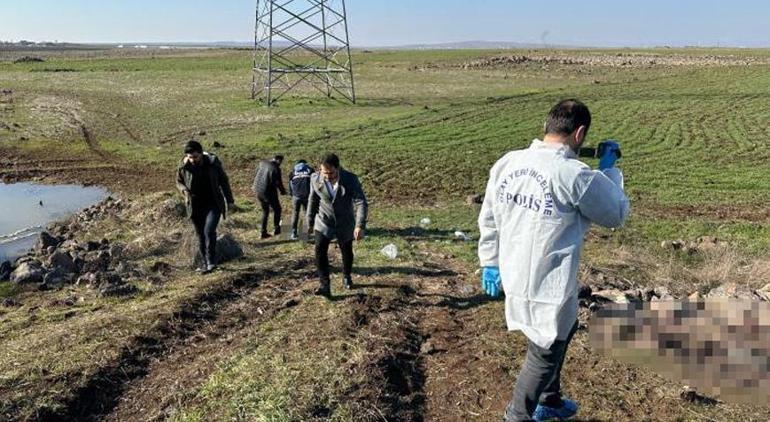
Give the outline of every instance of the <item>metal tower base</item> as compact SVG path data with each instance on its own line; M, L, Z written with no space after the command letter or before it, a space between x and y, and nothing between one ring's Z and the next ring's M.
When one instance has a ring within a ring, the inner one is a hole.
M329 98L335 98L355 103L356 99L345 4L345 0L257 0L252 89L252 98L263 102L269 107L290 92L302 86L313 87Z

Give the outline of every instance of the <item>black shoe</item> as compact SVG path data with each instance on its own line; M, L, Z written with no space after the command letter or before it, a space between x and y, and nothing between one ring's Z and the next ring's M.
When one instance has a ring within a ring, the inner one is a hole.
M349 290L353 288L352 276L344 276L343 283L343 287L347 290Z
M330 287L327 283L327 285L322 285L317 288L314 292L315 295L324 297L329 298L331 297L331 292Z
M270 234L266 232L262 232L260 238L263 239L267 239L271 237L271 235Z
M281 229L282 228L279 227L275 228L275 229L273 233L274 236L279 236L281 233Z

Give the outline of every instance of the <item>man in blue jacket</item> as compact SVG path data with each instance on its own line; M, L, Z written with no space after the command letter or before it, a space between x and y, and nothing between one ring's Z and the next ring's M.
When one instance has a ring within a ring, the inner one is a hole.
M307 211L309 195L310 195L310 182L311 176L316 171L304 160L298 160L289 175L289 193L292 199L293 210L291 240L298 240L298 227L300 215L303 208Z

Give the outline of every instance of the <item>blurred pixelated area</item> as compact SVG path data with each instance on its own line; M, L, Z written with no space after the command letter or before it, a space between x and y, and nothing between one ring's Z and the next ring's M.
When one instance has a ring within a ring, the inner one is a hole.
M665 301L642 303L613 304L598 310L589 324L591 345L600 353L624 362L647 367L668 378L696 388L699 394L732 403L762 403L770 400L770 303L757 301L734 299L708 299L695 301Z

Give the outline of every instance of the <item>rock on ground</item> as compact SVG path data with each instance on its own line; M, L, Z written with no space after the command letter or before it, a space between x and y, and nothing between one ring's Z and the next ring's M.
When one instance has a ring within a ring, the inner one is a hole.
M21 285L37 283L41 283L44 281L45 271L40 263L36 261L29 261L21 264L14 270L10 277L10 282Z

